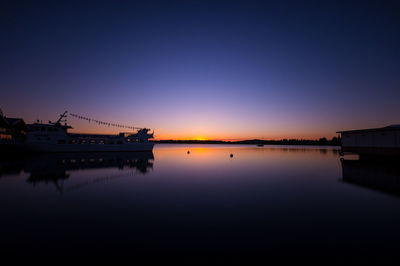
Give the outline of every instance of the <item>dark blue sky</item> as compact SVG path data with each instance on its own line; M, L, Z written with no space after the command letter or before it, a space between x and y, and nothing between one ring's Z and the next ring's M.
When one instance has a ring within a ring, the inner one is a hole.
M30 122L33 118L52 119L64 109L103 120L156 128L159 138L236 138L259 137L269 138L334 136L336 130L382 126L400 122L400 33L400 5L394 1L209 1L145 1L136 3L132 1L48 1L3 1L1 5L1 37L0 86L2 94L1 107L6 115L23 117ZM110 128L97 128L70 120L77 130L110 131Z

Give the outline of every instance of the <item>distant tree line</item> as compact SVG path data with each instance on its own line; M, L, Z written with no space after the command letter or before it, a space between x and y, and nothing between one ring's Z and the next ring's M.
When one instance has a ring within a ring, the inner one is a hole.
M157 140L153 142L160 143L166 143L187 144L252 144L257 145L255 144L272 145L304 145L339 146L341 145L341 137L334 137L329 140L325 137L323 137L317 140L297 139L293 139L271 140L261 140L257 139L238 141L228 141L206 140Z

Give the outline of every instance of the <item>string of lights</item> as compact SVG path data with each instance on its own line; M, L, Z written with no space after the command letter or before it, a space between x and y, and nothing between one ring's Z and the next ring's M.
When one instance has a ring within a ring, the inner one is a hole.
M89 117L83 116L77 114L71 113L69 113L70 116L79 119L84 120L95 123L99 125L110 126L114 127L130 129L132 130L139 129L139 130L143 128L140 128L132 126L120 124L119 123L107 122L95 119Z

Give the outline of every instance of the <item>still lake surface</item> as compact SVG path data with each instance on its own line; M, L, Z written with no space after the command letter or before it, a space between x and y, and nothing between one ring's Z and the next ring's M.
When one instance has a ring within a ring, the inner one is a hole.
M1 242L0 253L4 255L20 254L51 255L113 255L180 254L200 256L328 256L333 257L364 256L396 257L400 246L400 172L397 164L363 162L349 158L341 161L337 147L226 145L187 145L157 144L152 153L45 154L15 158L5 156L0 161L0 230Z

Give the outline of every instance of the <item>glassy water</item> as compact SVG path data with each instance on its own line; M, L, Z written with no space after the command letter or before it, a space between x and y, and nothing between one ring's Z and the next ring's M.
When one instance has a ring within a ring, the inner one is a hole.
M0 218L1 254L68 255L165 255L224 256L232 257L251 256L329 256L335 258L377 256L384 258L397 256L400 234L400 169L392 163L373 163L347 159L340 160L338 148L286 146L204 145L179 145L157 144L152 153L45 154L15 158L5 156L0 163Z

